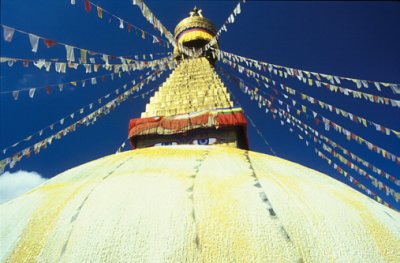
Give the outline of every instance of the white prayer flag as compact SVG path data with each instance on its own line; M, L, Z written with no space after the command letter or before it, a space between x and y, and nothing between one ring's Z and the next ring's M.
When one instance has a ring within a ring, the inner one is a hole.
M36 89L35 88L31 88L30 90L29 88L29 97L32 98L34 97L35 91Z
M124 24L122 19L120 18L118 18L120 23L119 28L122 29L124 28Z
M12 93L14 100L17 100L19 96L19 91L17 90L15 91L12 92Z
M400 86L396 84L391 84L390 86L394 94L400 94Z
M55 68L56 72L60 73L61 71L61 63L57 62L55 64Z
M52 62L48 61L46 61L44 65L45 68L47 72L49 72L51 67Z
M75 61L74 50L74 48L72 46L66 45L65 44L66 52L67 61L71 62Z
M3 31L4 40L8 42L11 42L14 34L15 30L14 28L6 27L8 26L3 26L4 33Z
M39 37L33 34L29 34L29 38L32 49L32 52L36 53L38 48L39 38Z
M45 60L41 59L38 60L33 62L34 65L40 69L44 66L45 66L46 62Z

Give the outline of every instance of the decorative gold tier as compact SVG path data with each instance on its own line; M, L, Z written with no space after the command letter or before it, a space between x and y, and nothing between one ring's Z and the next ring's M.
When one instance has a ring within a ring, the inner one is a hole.
M189 28L198 27L206 29L215 35L217 31L214 25L211 21L204 17L198 16L192 16L186 18L179 22L174 31L175 38L184 30Z
M230 96L214 69L206 58L202 57L200 58L188 59L184 59L161 86L154 96L150 98L150 102L146 106L146 111L142 113L141 117L164 116L169 116L178 114L187 113L220 108L232 107L234 103L230 100Z

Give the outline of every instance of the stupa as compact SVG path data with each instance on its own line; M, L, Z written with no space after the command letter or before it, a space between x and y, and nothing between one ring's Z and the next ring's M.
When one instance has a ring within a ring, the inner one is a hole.
M240 262L400 262L400 214L374 201L342 183L326 175L287 160L248 150L246 121L240 108L234 106L224 85L214 70L212 56L206 53L196 58L189 58L177 47L174 52L178 65L151 99L141 117L130 121L129 136L133 150L104 157L63 172L31 191L0 206L0 261L5 262ZM196 9L176 27L175 36L178 42L187 47L196 49L208 42L215 34L215 27Z

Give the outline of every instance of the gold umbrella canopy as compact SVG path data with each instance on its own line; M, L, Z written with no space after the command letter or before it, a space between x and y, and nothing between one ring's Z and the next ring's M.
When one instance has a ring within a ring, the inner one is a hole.
M193 48L197 49L202 47L208 43L216 35L217 31L214 24L210 20L202 16L202 10L194 7L193 11L190 12L188 17L180 21L175 28L174 35L177 42L188 48ZM181 53L177 45L174 50L174 55L178 57ZM218 48L217 42L213 47Z
M306 167L275 157L223 146L193 146L152 147L111 155L69 170L53 178L37 188L0 206L0 261L11 262L37 261L43 262L279 262L400 262L400 214L372 200L340 182Z

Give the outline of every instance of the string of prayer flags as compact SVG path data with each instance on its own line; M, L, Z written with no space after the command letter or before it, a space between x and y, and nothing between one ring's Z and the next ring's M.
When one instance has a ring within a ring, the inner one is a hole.
M120 59L125 63L117 64L112 64L108 63L102 64L94 64L90 63L72 62L61 62L57 59L46 60L44 59L33 60L17 58L0 57L0 63L7 63L11 68L15 62L19 62L23 63L24 67L29 67L30 62L35 66L40 69L44 68L48 73L51 69L52 65L54 65L54 70L58 73L66 73L67 69L72 69L77 70L79 66L85 67L85 73L92 73L92 69L96 73L100 67L108 71L112 71L115 73L136 71L141 70L147 68L154 68L158 67L160 68L171 67L174 62L171 57L164 57L159 59L148 61L142 61L130 60L122 58ZM70 57L71 60L74 57Z
M313 142L321 145L323 149L348 167L356 172L360 175L369 180L373 186L386 193L385 194L394 198L397 203L400 199L400 193L396 191L382 182L378 180L373 176L350 161L335 151L320 140L318 140L318 136L322 138L323 135L310 127L305 127L307 126L303 122L296 118L287 111L282 109L278 109L283 113L278 115L283 117L292 119L292 127L296 122L296 127L303 133L310 138ZM306 129L310 128L311 133L308 133Z
M334 122L320 115L325 126L325 130L329 130L331 126L336 132L345 136L347 140L353 140L358 143L366 146L368 150L380 155L384 158L393 162L400 165L400 157L372 143L360 136L348 130ZM258 96L258 94L255 94L257 100L261 101L266 99L261 96ZM280 100L277 101L281 104L286 104L288 108L292 106ZM307 114L303 110L297 110L297 114ZM245 82L245 81L238 77L234 75L235 78L240 82ZM246 86L242 83L241 86ZM261 90L262 93L266 91ZM273 98L275 96L269 96Z
M224 51L212 48L213 52L213 56L217 57L220 60L225 57L232 61L243 63L244 62L248 66L254 67L258 70L263 70L264 72L268 69L269 72L282 77L281 75L286 76L288 75L295 78L304 83L308 83L310 87L315 83L317 87L323 84L329 89L329 85L337 88L342 93L346 95L348 93L353 93L353 96L364 96L364 93L341 87L336 87L344 82L354 83L357 89L367 89L373 85L380 93L382 91L380 87L390 88L394 94L400 94L400 84L382 82L344 77L333 75L315 72L292 68L260 61L248 58ZM375 100L374 95L368 93L366 96L369 100ZM395 104L399 107L399 104Z
M127 138L116 151L115 154L117 154L121 152L126 145L126 142L130 139L128 138Z
M388 128L380 124L378 124L365 118L361 117L332 105L324 102L313 97L305 94L293 89L288 86L281 83L279 86L283 90L284 90L290 94L293 95L299 94L302 100L306 100L312 104L317 104L323 109L329 110L330 112L337 113L335 114L348 119L356 123L361 124L365 127L370 127L375 128L375 130L389 136L391 134L395 135L396 137L400 139L400 133L394 129Z
M97 84L97 79L102 79L100 80L104 81L109 77L110 79L114 77L115 73L108 73L110 74L105 74L100 76L89 78L61 83L42 86L36 87L26 88L10 91L4 91L0 92L0 94L5 94L17 92L19 93L22 92L28 92L29 97L32 98L34 97L36 90L38 90L45 89L47 94L50 94L51 90L51 87L59 87L60 92L62 92L64 87L70 86L77 87L79 82L81 87L85 87L86 83L86 81L91 80L91 84L93 85Z
M153 37L155 36L151 34L136 26L131 23L126 21L120 17L117 16L107 10L96 4L88 0L85 0L85 10L89 13L92 7L92 6L96 8L97 12L97 16L99 19L103 19L105 13L109 16L109 22L110 24L113 20L118 21L118 25L119 29L124 29L126 24L127 30L129 32L131 32L131 28L134 27L136 31L140 31L142 34L142 38L145 39L144 35L146 34ZM161 40L158 43L163 46L169 48L169 46L168 42Z
M264 86L268 89L271 87L267 84L271 84L276 87L278 82L281 85L278 85L282 90L287 92L292 95L298 94L302 100L306 100L312 104L317 104L323 109L333 112L337 115L347 118L354 122L362 125L365 127L371 127L375 130L379 132L389 136L391 134L395 135L396 137L400 139L400 132L369 120L358 116L355 114L346 111L337 107L324 102L307 95L279 82L272 80L257 73L245 67L239 65L234 62L222 59L223 63L231 66L232 68L237 69L238 72L243 74L244 70L246 70L246 75L249 77L253 77L259 84L259 80L260 80L265 82ZM281 92L286 100L291 100L294 105L298 102L297 101L288 97L288 94ZM307 111L307 107L300 103L303 109L303 113ZM314 115L318 114L313 111L308 109L309 112L310 110ZM278 95L278 92L275 88L273 91Z
M120 60L124 60L128 63L125 64L137 63L133 60L137 60L139 59L134 59L128 56L116 56L99 52L94 51L80 48L75 46L59 42L54 41L44 37L39 36L17 29L2 25L3 30L3 36L6 37L6 34L10 43L11 39L8 35L11 34L6 32L7 31L17 32L28 36L30 43L31 43L32 51L36 53L39 45L39 41L42 40L47 48L52 47L55 45L60 45L65 47L66 53L66 59L68 63L68 67L72 68L76 68L80 64L87 64L87 53L91 56L99 56L103 57L105 55L113 59ZM79 61L75 61L75 49L80 53L80 57ZM89 57L90 64L97 64L94 57ZM60 65L59 67L57 72L61 72L66 73L60 67L65 67ZM145 63L151 63L151 61L140 61L142 60L136 62ZM9 64L12 64L13 60L10 60ZM45 61L44 59L39 61ZM27 62L30 60L24 60ZM155 53L158 54L163 54L161 53Z
M339 154L333 151L323 143L317 139L319 133L314 130L316 133L316 137L311 136L311 134L304 130L302 127L304 123L294 117L289 113L282 109L278 107L279 111L272 107L272 101L266 100L270 103L266 104L268 107L265 113L269 113L279 117L281 119L281 125L288 123L302 131L305 135L310 137L313 141L322 144L324 150L326 150L333 155L337 159L362 176L371 181L372 185L382 191L388 196L392 196L397 203L400 199L400 194L393 189L389 187L385 184L363 170L353 163L349 161L345 158ZM307 146L309 146L310 142L304 139L304 137L299 134L297 139L304 140ZM251 93L243 89L243 85L239 85L240 89L246 94L250 96ZM316 147L314 147L316 151L320 152L322 154ZM330 159L329 162L331 164L333 163ZM290 131L293 132L293 129L290 128ZM288 115L292 120L288 119ZM253 94L258 92L256 90ZM237 82L238 85L241 82ZM336 163L334 167L337 167ZM280 113L276 115L275 113ZM295 122L297 123L295 126Z
M169 42L170 43L175 47L177 43L174 37L170 31L159 21L143 1L144 0L133 0L131 4L138 6L141 11L143 16L145 17L147 21L153 25L155 29L156 29L162 34L160 35L165 35L165 36ZM169 44L168 47L169 49Z
M302 126L305 127L310 130L317 136L318 136L327 143L334 148L338 148L341 152L349 157L353 160L356 161L361 164L365 167L371 170L375 173L381 176L394 183L398 186L400 186L400 179L397 179L393 176L381 169L375 166L361 158L347 149L325 136L320 133L317 132L313 129L307 125L303 123Z
M374 95L367 93L353 90L341 87L321 81L315 81L299 76L303 81L303 83L307 83L311 86L315 86L321 88L323 85L328 91L335 92L339 92L347 96L352 95L356 99L363 99L373 103L380 104L389 105L393 107L400 107L400 100L397 100L385 97ZM273 81L262 75L258 73L244 67L230 60L221 57L220 61L234 68L237 68L238 72L244 74L244 71L248 77L255 77L263 79L266 82ZM272 72L274 75L287 77L288 73L280 70L272 69L272 67L267 68L271 74ZM215 53L222 54L219 51ZM397 84L391 84L394 85L399 85Z
M95 111L91 113L85 117L80 119L71 125L48 137L14 154L13 155L2 160L0 160L0 172L1 174L8 165L12 169L18 161L19 162L22 158L31 156L30 155L31 150L37 155L42 149L46 149L48 145L50 145L53 139L58 140L65 136L69 133L74 131L83 124L87 126L95 123L98 118L107 115L114 109L129 98L132 94L138 90L141 90L144 85L159 78L165 71L157 70L150 74L130 89L124 92ZM16 147L20 142L25 141L29 141L34 136L28 136L26 139L16 143L2 151L4 155L7 151L7 149ZM153 89L144 93L144 95L148 95L156 89L154 87ZM38 134L40 135L44 133L42 129ZM54 123L48 127L54 127ZM133 97L136 98L142 95L138 95ZM79 112L84 113L80 108ZM73 118L73 114L69 117ZM64 121L64 117L62 120Z
M235 20L235 17L239 15L241 12L240 0L237 5L235 7L233 11L228 17L227 19L218 31L216 35L204 46L203 51L204 52L208 51L212 46L216 44L222 32L223 31L227 32L227 30L226 26L229 24L233 24ZM243 3L246 3L246 1L243 1Z

